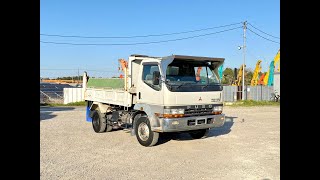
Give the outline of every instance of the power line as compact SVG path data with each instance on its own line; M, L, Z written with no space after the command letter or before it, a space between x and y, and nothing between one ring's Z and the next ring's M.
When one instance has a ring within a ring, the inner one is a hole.
M232 26L237 24L241 24L241 22L237 23L234 23L226 25L219 26L206 28L202 29L193 30L189 31L177 32L172 33L156 34L145 35L127 36L91 36L86 36L70 35L66 35L50 34L46 34L42 33L39 35L46 36L56 37L71 38L93 38L97 39L106 38L112 39L121 38L138 38L147 37L164 36L172 35L183 34L188 33L201 31L213 29L225 27Z
M148 44L152 44L168 42L183 40L188 39L200 37L205 36L216 34L220 33L237 29L242 28L242 26L240 27L238 27L225 30L221 31L213 32L215 33L210 33L194 36L193 36L182 38L168 40L158 41L145 42L133 43L126 43L104 44L92 44L88 43L80 44L76 43L60 42L56 42L42 41L40 40L41 43L57 44L72 45L91 45L95 46L104 45L115 45L113 46L122 45L137 45Z
M68 70L73 71L77 71L78 69L77 68L75 69L61 69L57 68L55 69L47 68L43 68L45 69L40 69L40 71L57 71L55 70L59 71L59 70L63 71L67 70L70 71ZM79 70L91 71L100 72L119 72L115 70L116 71L101 70L92 70L88 69L90 70L86 69L81 69L80 67Z
M278 42L274 41L262 36L248 28L247 29L256 35L261 37L266 40L276 43L281 44Z
M39 69L42 70L78 70L76 68L74 69L50 69L52 68L48 69L44 68L45 69Z
M275 38L280 39L280 38L267 33L266 33L263 31L255 27L250 23L248 23L250 26L259 31L265 34Z

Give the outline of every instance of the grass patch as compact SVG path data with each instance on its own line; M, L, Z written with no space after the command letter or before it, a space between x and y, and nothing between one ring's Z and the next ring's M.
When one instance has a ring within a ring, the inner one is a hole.
M280 102L268 101L260 101L248 100L244 100L242 101L238 101L228 106L236 107L240 107L247 106L245 107L256 106L279 106L280 104Z
M79 101L81 102L76 102L65 104L55 103L51 103L43 104L43 105L52 107L61 106L86 106L86 101Z

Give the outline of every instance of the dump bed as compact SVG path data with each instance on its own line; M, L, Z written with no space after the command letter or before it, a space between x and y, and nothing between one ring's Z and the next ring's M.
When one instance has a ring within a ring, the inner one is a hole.
M114 78L100 78L98 79L94 78L90 78L87 83L85 90L85 100L99 102L108 104L124 106L129 107L131 106L131 94L124 90L124 79Z
M88 82L87 83L87 87L90 88L98 88L115 89L124 89L124 79L116 78L89 78Z

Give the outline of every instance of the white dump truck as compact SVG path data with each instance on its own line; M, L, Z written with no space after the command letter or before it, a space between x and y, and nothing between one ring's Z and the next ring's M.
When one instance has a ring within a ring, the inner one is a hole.
M127 61L120 59L124 73L123 78L114 78L106 79L90 78L85 71L83 78L83 83L84 97L87 103L88 114L92 119L92 124L93 128L96 133L109 132L115 129L127 129L131 130L131 134L136 136L139 143L144 146L154 146L158 141L160 133L173 132L188 132L192 138L197 139L207 137L210 128L220 127L224 125L225 120L225 116L222 112L223 108L222 95L222 87L218 73L218 67L224 62L224 58L217 58L177 55L173 55L165 57L154 57L143 55L131 55Z

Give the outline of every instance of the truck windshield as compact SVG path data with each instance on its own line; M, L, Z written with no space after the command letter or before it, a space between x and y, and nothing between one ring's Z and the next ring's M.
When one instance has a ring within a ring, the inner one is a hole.
M220 90L220 80L214 72L210 68L209 64L205 62L200 63L190 62L183 62L178 63L173 61L168 67L166 73L166 85L170 91L177 91L181 92L186 91L190 92L190 91L194 92L201 91L215 91Z

